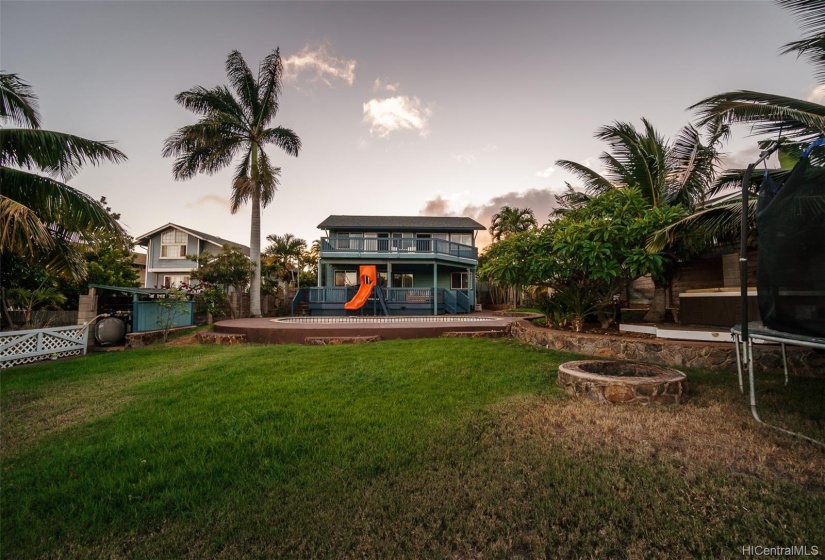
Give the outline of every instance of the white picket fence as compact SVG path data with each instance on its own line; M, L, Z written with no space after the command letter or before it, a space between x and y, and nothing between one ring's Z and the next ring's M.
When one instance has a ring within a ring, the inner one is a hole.
M16 365L48 359L85 354L86 350L87 324L59 327L18 331L0 332L0 369L11 367Z

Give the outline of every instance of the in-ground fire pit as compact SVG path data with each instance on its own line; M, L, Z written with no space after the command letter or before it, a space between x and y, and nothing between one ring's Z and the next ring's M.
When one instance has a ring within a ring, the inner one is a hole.
M588 360L566 362L559 366L558 381L569 394L596 402L606 403L678 404L682 397L686 382L686 375L679 371L664 367L634 362Z

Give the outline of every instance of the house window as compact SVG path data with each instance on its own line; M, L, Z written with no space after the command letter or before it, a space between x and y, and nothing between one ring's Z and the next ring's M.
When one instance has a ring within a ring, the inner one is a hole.
M337 235L338 240L337 243L337 249L344 249L361 250L361 244L357 241L352 240L355 238L363 238L363 233L342 232L338 232Z
M451 241L457 243L465 245L472 246L473 242L472 234L462 233L451 233Z
M464 290L469 289L469 276L468 272L453 272L451 275L451 289L456 290Z
M335 283L334 285L338 287L345 286L354 286L358 284L357 272L353 270L354 271L345 271L339 270L335 272L334 279Z
M189 285L190 281L190 277L186 275L164 275L163 288L168 289L175 288L179 288L183 285Z
M186 249L188 238L187 234L181 230L170 229L162 234L161 241L161 258L186 258Z
M393 273L393 287L410 288L414 287L414 275L410 273Z

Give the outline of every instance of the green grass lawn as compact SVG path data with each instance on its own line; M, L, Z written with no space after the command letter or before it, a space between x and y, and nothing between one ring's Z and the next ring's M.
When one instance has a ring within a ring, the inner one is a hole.
M4 558L78 558L463 557L629 557L740 556L742 545L803 545L825 547L825 452L752 423L733 375L689 372L691 399L677 407L600 407L567 399L556 386L556 367L573 356L520 345L510 340L429 339L331 347L241 345L154 347L2 371L0 378L2 481L0 552ZM761 381L767 416L821 438L825 433L823 381L795 380L787 390L773 377Z

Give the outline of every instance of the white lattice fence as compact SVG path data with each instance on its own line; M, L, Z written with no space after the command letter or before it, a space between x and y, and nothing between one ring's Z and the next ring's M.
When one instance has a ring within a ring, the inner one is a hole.
M63 357L84 354L86 353L86 325L74 325L71 326L20 331L0 332L0 369L51 358Z

